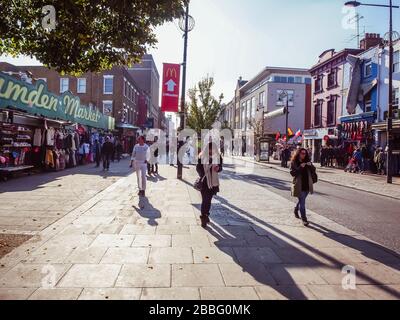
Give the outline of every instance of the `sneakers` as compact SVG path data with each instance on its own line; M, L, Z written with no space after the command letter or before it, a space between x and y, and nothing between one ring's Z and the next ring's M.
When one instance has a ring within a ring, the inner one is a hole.
M309 226L309 222L307 220L303 220L303 224L306 228L307 227Z

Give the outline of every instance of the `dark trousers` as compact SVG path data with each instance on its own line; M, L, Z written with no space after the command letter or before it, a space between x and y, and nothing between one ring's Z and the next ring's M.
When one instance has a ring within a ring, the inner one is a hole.
M207 188L203 188L201 192L202 199L201 208L201 214L204 216L209 216L210 214L211 205L212 199L214 195L214 191Z
M101 158L100 154L97 154L95 155L96 167L99 167L100 165Z
M112 156L108 154L104 155L103 156L103 167L104 169L108 169L110 168L110 164L111 158Z

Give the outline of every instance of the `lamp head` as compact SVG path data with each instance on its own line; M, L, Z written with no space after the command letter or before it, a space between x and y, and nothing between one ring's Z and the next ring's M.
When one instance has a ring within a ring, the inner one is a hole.
M352 7L357 7L361 5L361 3L357 1L349 1L345 3L345 6Z

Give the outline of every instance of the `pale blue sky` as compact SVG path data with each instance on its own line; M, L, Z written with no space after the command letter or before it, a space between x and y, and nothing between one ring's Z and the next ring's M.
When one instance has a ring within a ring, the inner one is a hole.
M321 52L329 48L341 49L356 46L356 40L348 41L355 32L347 22L352 13L342 11L344 0L191 0L191 13L196 21L195 29L190 34L188 60L188 86L192 86L206 74L214 76L216 84L215 94L224 93L226 102L232 98L237 78L242 75L245 80L251 78L267 66L309 67L316 63ZM154 56L160 72L163 62L181 63L182 58L183 38L176 22L157 28L158 41L157 49L150 50ZM366 27L367 32L384 34L388 29L388 9L361 7L357 9L364 17L360 25ZM36 62L26 58L15 60L3 57L1 60L23 64L31 64ZM400 9L395 9L394 29L400 32ZM389 0L365 0L365 2L388 4ZM400 5L400 0L394 0L394 4Z

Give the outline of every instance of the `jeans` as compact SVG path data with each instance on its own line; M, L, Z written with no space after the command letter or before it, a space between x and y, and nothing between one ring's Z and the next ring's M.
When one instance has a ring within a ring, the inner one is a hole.
M306 199L309 194L309 192L304 191L303 190L298 198L298 202L295 209L297 210L295 211L300 211L301 216L302 220L306 221L307 220L306 211Z
M368 170L369 168L368 169L369 160L366 158L362 158L361 161L361 171L363 171L363 172Z

